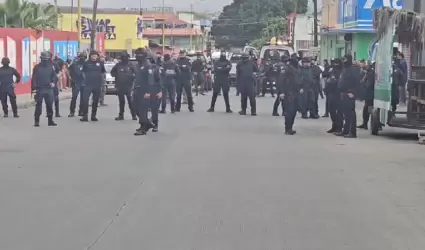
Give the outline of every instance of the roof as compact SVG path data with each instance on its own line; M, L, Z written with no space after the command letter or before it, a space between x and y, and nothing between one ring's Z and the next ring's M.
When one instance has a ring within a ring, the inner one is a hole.
M140 15L140 11L139 10L131 9L124 9L104 8L98 8L97 10L97 14L123 14L136 15ZM168 12L152 11L143 10L143 15L150 16L160 16L162 17L164 13L164 17L176 16L176 14L172 12ZM74 13L78 13L78 8L76 7L62 6L58 6L58 9L60 13L67 13L65 14ZM92 14L93 7L82 7L81 10L82 14Z
M164 30L165 36L190 36L191 32L192 34L193 35L199 35L201 34L198 30L189 28L181 28L177 29L166 29ZM162 29L159 29L145 28L143 34L145 36L161 36L162 34Z

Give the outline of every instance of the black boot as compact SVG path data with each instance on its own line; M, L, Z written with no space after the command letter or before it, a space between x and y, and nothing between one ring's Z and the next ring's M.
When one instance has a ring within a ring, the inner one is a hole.
M132 115L132 120L136 121L137 119L137 115L133 114Z
M3 115L4 118L8 118L8 113L4 113L4 117Z
M14 113L13 117L15 118L19 118L20 116L16 113Z
M89 120L88 121L88 116L86 115L82 115L82 118L79 120L82 122L88 122Z
M54 122L52 117L48 117L48 126L56 126L58 125Z
M73 112L71 112L68 116L68 117L72 118L70 117L75 117L75 113Z
M285 134L288 135L295 135L296 133L296 131L291 129L289 129L285 131Z
M135 136L146 135L146 131L143 125L141 125L140 128L136 129L136 132L134 134Z
M154 123L153 124L152 132L158 132L158 122L156 122Z
M192 107L190 107L188 108L190 112L194 112L194 108Z
M97 120L96 115L92 115L91 117L91 121L96 122L98 121L98 118Z
M243 110L239 111L239 114L242 115L246 115L246 110Z
M118 117L115 118L115 121L120 121L124 120L124 118L123 114L119 114Z
M229 108L231 107L227 108L226 109L226 113L233 113L233 111Z
M34 125L35 127L39 127L40 125L40 118L39 117L35 117L34 121Z
M158 112L161 114L165 114L167 112L165 111L167 110L163 109Z
M215 112L214 107L210 107L207 111L208 112L214 112L214 110Z

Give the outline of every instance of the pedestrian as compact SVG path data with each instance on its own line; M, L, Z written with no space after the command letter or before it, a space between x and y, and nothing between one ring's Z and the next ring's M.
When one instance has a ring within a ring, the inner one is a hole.
M329 77L329 72L331 68L331 66L326 58L324 61L324 69L322 73L322 79L325 85ZM326 91L324 91L325 99L325 112L323 116L321 116L325 118L329 117L329 99L327 95Z
M214 112L215 104L220 91L222 91L226 109L226 113L233 113L230 107L229 94L229 88L230 90L229 82L230 72L232 65L230 61L226 57L226 52L222 50L219 60L216 61L214 65L215 78L214 80L213 93L210 107L207 112Z
M398 89L399 87L399 101L404 104L406 103L406 86L408 78L408 68L407 63L404 57L404 54L400 52L399 51L396 55L398 60L400 60L400 69L402 72L403 73L403 77L399 84Z
M359 126L357 128L368 130L368 124L370 117L370 115L372 111L374 99L374 95L375 75L375 63L371 63L373 64L367 66L367 71L365 79L364 105L362 113L363 121L363 123Z
M31 89L35 96L36 105L35 109L34 118L34 126L39 128L40 122L40 116L42 112L42 105L44 100L46 106L46 110L48 121L48 126L58 126L53 120L53 112L54 90L56 88L57 80L57 75L55 70L51 62L51 54L48 52L42 52L40 55L41 62L33 68L33 71L31 81Z
M328 101L328 109L332 123L331 128L326 133L339 133L342 131L343 121L343 115L341 107L341 94L338 89L338 81L340 77L342 71L342 67L341 60L338 58L331 60L331 64L330 68L327 73L327 77L325 82L325 86L324 90Z
M321 80L322 69L317 65L317 62L314 58L311 62L311 67L313 79L312 90L312 106L313 114L310 114L310 118L315 119L319 119L319 108L318 104L319 94L322 99L323 99L323 93L322 89Z
M171 113L175 113L175 105L176 85L176 81L178 78L180 74L180 72L179 68L176 64L176 63L171 60L171 56L169 54L165 54L164 57L163 68L163 79L164 89L162 97L162 102L161 109L160 113L166 113L167 97L169 98L170 104Z
M302 83L300 99L300 109L303 119L309 119L308 113L311 119L316 117L314 105L314 95L313 86L314 82L313 77L313 73L311 67L311 61L309 57L304 57L301 61L300 74Z
M340 78L338 82L338 88L341 95L341 107L343 111L343 115L344 119L343 128L342 132L334 133L338 136L343 136L347 138L357 138L356 122L356 118L355 103L356 102L355 95L356 90L360 81L360 72L358 68L353 65L353 57L349 54L343 57L343 64L344 68L341 74Z
M99 59L99 55L97 51L91 51L89 55L89 60L84 64L83 68L83 72L85 76L84 81L84 88L82 108L83 116L80 121L84 122L88 122L88 113L90 96L92 96L92 100L91 121L98 121L97 117L97 112L102 85L104 82L104 75L106 71L103 63Z
M136 74L136 68L131 64L129 64L129 60L130 56L127 52L123 51L121 54L119 63L115 64L111 70L111 76L115 78L115 84L117 92L118 99L119 105L119 110L118 117L115 118L116 121L124 120L125 100L127 99L128 106L133 120L137 120L137 118L132 98L132 89Z
M238 63L236 67L237 67L236 72L237 77L236 81L240 91L241 97L241 111L239 111L239 115L246 115L247 104L248 98L250 102L251 112L252 117L257 115L256 111L255 86L255 81L256 75L258 71L257 65L252 62L249 57L248 53L243 53L241 57L242 60Z
M298 111L299 99L302 83L299 71L298 63L298 59L290 59L288 64L280 73L277 82L277 87L280 99L283 100L285 109L285 134L290 135L297 134L293 127L296 115Z
M64 67L65 62L60 58L59 54L56 54L55 58L53 60L52 55L50 52L46 52L50 54L50 61L51 65L54 69L57 76L57 82L55 82L55 86L53 90L54 97L53 101L55 112L55 117L59 118L61 117L60 112L59 97L59 93L62 86L61 87L62 81L61 82L62 75L61 77L62 69L63 65Z
M290 59L288 55L286 54L285 54L281 56L281 61L278 66L278 69L279 73L278 78L280 78L284 77L288 66L289 59ZM279 92L279 88L277 88L278 94L273 106L273 110L272 115L275 116L279 116L278 110L280 103L282 106L282 116L284 116L284 100L280 97L282 93ZM280 81L284 81L281 79L280 79Z
M198 96L199 90L200 88L200 93L201 95L205 95L205 90L203 72L205 68L205 64L203 61L202 55L198 54L197 57L197 59L192 62L192 66L191 68L193 77L194 85L196 88L196 96Z
M158 109L158 103L162 96L162 87L160 84L160 78L159 71L155 72L153 66L148 59L148 52L143 48L138 48L135 52L137 61L135 82L134 87L134 93L135 103L137 106L137 112L139 119L140 129L139 127L133 135L145 135L152 128L157 130L158 126L158 117L157 113ZM152 115L152 121L149 120L148 115L148 110L151 109ZM156 114L154 113L156 109Z
M79 105L78 116L83 116L82 107L83 96L84 90L84 81L83 68L85 64L87 56L85 52L81 52L78 56L78 58L72 62L69 68L70 75L71 79L72 95L70 105L70 113L67 117L74 117L75 115L76 103L78 96L80 97Z
M16 69L10 66L10 59L7 57L3 57L1 61L2 67L0 67L0 99L2 106L5 118L8 117L8 105L7 103L8 97L10 102L13 114L13 117L17 118L19 117L16 99L15 89L16 85L20 82L21 77L19 73L18 73ZM15 76L15 81L14 79Z
M106 76L104 73L103 77L103 81L101 86L101 90L99 98L99 106L109 106L105 103L106 89ZM105 61L105 56L102 55L100 58L100 60L104 65Z
M191 73L191 66L192 66L189 60L186 56L186 52L182 50L179 57L176 61L177 66L178 65L180 72L177 83L176 89L177 93L176 112L180 112L181 106L182 93L184 89L187 96L188 102L188 108L190 112L194 112L194 108L193 107L194 103L193 100L191 86L191 80L192 76Z

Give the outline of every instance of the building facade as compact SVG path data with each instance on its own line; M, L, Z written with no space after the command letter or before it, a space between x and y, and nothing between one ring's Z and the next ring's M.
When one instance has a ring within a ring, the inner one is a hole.
M372 60L373 51L376 44L375 31L373 27L373 11L378 8L387 7L402 9L404 0L393 1L387 0L324 0L322 11L323 15L321 29L321 59L328 59L336 57L341 57L347 53L352 54L355 60Z
M139 47L144 47L149 45L149 41L162 45L163 43L176 49L190 45L190 38L192 35L192 40L196 40L200 35L196 30L191 28L187 22L179 20L177 16L172 9L167 8L167 11L157 10L145 11L141 14L139 9L98 9L96 24L92 19L92 12L90 8L82 8L81 27L81 46L86 48L90 41L90 35L93 25L97 25L97 32L101 32L105 33L105 44L104 42L105 51L109 53L120 52L124 50L133 51ZM59 29L69 31L78 31L78 8L60 7L61 17L59 21ZM163 37L163 24L164 28L165 40Z

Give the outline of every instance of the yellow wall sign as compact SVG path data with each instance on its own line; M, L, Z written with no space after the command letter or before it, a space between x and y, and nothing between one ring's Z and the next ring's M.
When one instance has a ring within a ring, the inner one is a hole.
M137 21L138 15L126 14L97 14L97 32L105 32L105 50L126 50L128 45L128 39L132 39L133 49L140 47L141 42L137 36ZM82 22L80 35L83 43L90 43L90 33L94 24L91 17L91 14L83 14L81 20ZM78 31L77 13L72 14L63 14L59 26L62 30L71 31Z

